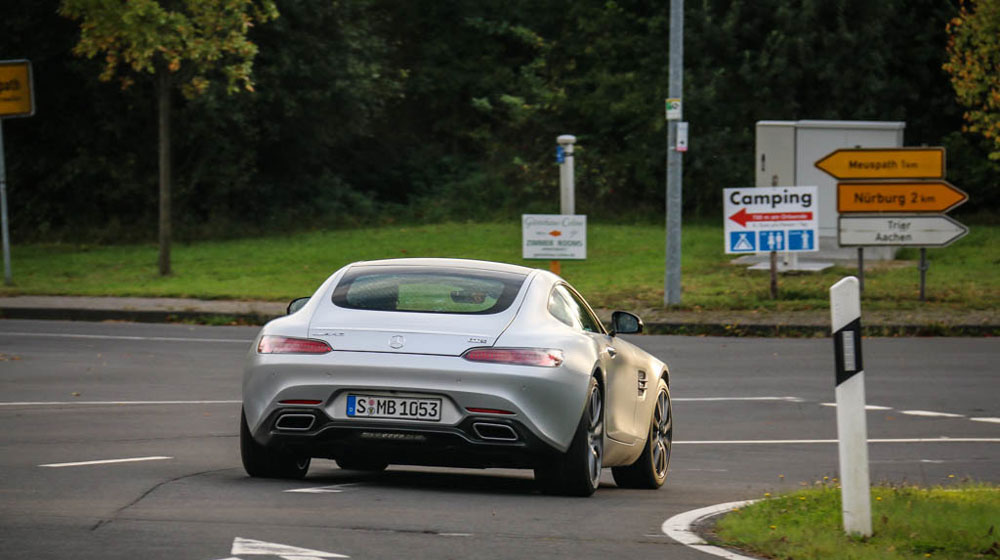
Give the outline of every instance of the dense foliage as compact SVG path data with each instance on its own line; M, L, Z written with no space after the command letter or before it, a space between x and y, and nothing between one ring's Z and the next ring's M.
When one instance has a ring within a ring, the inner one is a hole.
M553 139L564 132L577 135L577 210L595 220L663 219L665 162L664 98L667 88L667 2L596 0L561 2L454 0L276 0L279 18L252 28L248 37L259 50L254 62L255 93L228 97L225 82L205 84L199 98L174 98L174 220L177 233L186 238L409 221L488 219L559 209ZM717 216L721 188L752 183L753 130L757 120L830 119L905 120L907 145L944 145L949 149L949 179L970 193L974 202L961 210L998 209L999 163L986 158L991 144L978 135L962 133L962 112L943 66L948 58L946 25L960 13L957 3L934 0L687 0L685 20L685 117L691 124L691 149L684 158L686 213ZM78 58L71 51L81 41L78 24L57 14L58 0L8 0L0 24L0 58L29 58L34 65L37 115L3 121L14 239L153 239L156 231L156 84L138 75L129 89L97 80L107 61Z
M952 19L948 26L950 37L948 45L949 59L944 68L949 72L960 103L967 109L964 115L969 131L978 133L993 143L989 158L1000 161L1000 0L979 0L975 5L975 10L970 12L966 4L961 7L960 15Z

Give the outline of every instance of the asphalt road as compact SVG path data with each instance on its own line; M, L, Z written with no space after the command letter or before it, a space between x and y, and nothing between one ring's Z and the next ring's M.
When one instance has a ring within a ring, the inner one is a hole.
M278 558L283 550L253 541L309 548L313 553L284 549L287 559L323 558L335 553L358 559L405 558L665 558L688 559L711 558L668 539L659 529L663 521L677 513L717 503L755 497L836 476L837 453L834 408L832 345L828 339L746 339L652 336L632 339L671 364L676 444L667 486L658 491L618 490L607 472L597 493L587 500L540 495L528 471L435 469L395 467L377 476L339 470L332 461L315 461L307 479L299 482L249 479L240 468L237 434L242 360L255 328L136 324L0 321L0 555L4 558L123 558L200 560ZM868 412L872 479L936 484L967 476L1000 483L1000 344L994 339L866 339L864 345L868 403L879 407ZM984 438L992 441L925 441L939 438ZM143 459L130 462L64 465L115 459Z

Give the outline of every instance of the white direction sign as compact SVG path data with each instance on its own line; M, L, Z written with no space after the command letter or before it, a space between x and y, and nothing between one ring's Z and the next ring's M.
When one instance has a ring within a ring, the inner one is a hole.
M896 246L943 247L948 245L967 234L969 230L966 226L945 215L890 215L866 216L841 215L839 219L839 243L843 246Z
M818 189L814 186L793 186L789 187L724 188L724 208L725 250L726 254L739 253L752 253L776 251L783 252L818 252Z
M586 226L586 215L552 215L524 214L522 218L522 254L524 259L569 260L586 260L587 239Z

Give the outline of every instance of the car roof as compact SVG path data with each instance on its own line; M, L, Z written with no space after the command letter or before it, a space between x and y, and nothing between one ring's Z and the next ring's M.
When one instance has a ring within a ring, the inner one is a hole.
M390 266L397 267L402 266L448 268L459 268L527 275L539 269L504 263L469 259L445 258L398 258L369 261L361 261L353 263L349 267Z

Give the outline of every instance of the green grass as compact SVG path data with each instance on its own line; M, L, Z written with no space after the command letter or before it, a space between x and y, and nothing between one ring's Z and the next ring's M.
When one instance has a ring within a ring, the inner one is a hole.
M907 485L888 485L872 487L873 536L866 538L845 535L842 524L840 490L833 485L827 484L764 500L729 513L714 526L718 544L742 549L771 558L803 560L836 558L846 560L962 559L995 558L1000 554L1000 488L990 484L972 482L946 487L921 488Z
M354 260L427 256L477 258L548 268L548 261L522 261L520 223L448 223L435 225L314 232L267 238L176 244L173 250L173 275L164 278L157 275L155 245L98 246L61 244L13 245L13 286L0 287L0 295L34 294L55 295L145 296L284 300L311 293L335 269ZM868 309L996 309L1000 301L1000 226L974 226L970 235L949 248L929 250L927 302L918 302L919 274L914 263L916 250L901 251L902 261L867 269L863 305ZM768 299L768 273L730 264L733 257L723 253L721 225L692 223L684 226L682 270L684 307L695 309L740 309L791 310L827 308L829 287L843 276L856 273L855 267L836 267L820 273L791 273L780 276L778 301ZM594 306L637 309L662 307L664 266L664 230L663 226L590 224L587 261L563 261L562 274L588 297Z

